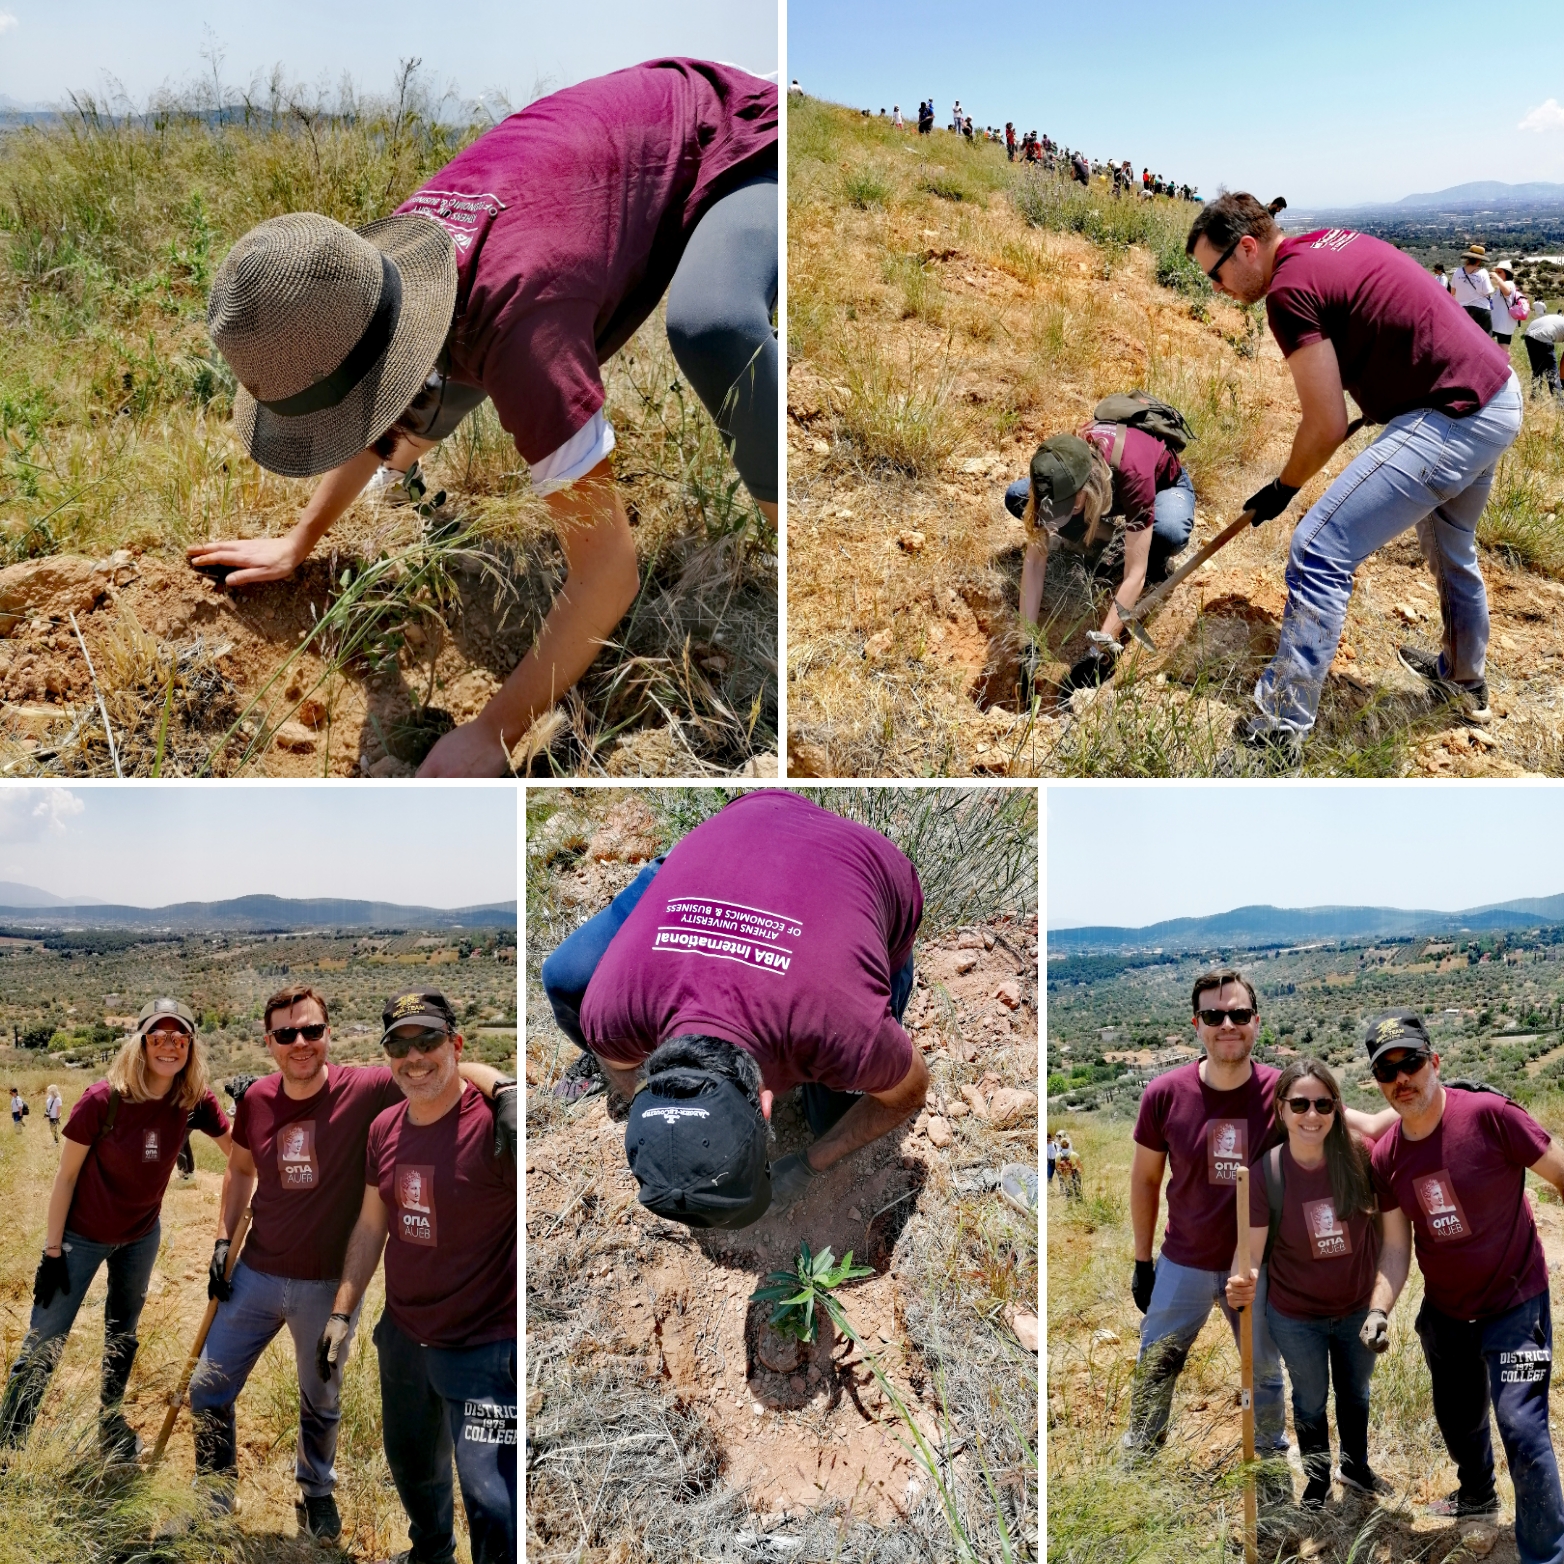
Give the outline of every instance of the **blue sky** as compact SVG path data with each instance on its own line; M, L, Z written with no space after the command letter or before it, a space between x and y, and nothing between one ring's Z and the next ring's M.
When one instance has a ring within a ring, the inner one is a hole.
M1041 0L1019 5L930 4L923 0L789 0L787 72L813 94L856 107L913 109L930 92L943 125L957 96L976 124L1014 122L1101 157L1126 158L1213 194L1220 183L1301 206L1388 200L1476 179L1564 181L1564 14L1555 3L1523 0L1493 8L1440 0L1319 0L1305 8L1210 0L1193 7L1127 0L1101 8ZM1540 131L1515 128L1551 100Z
M111 74L139 104L158 88L210 73L202 55L212 37L224 55L222 81L239 85L279 64L296 81L335 83L346 70L360 87L377 93L390 87L400 58L420 56L430 77L442 85L451 80L463 98L501 88L518 108L539 93L658 56L681 54L726 60L763 75L778 70L778 5L706 0L597 0L590 8L475 0L451 8L400 0L271 0L247 7L182 0L0 0L0 93L20 102L57 102L73 88L99 89Z
M115 783L52 788L0 787L0 879L31 885L56 895L146 906L256 894L381 900L443 908L517 899L518 788L510 782L488 787L371 787L336 784L319 786L151 785Z
M1189 785L1161 781L1145 786L1049 787L1046 800L1047 928L1101 924L1140 926L1170 918L1209 915L1248 903L1296 907L1337 904L1451 910L1519 898L1564 894L1564 787L1467 784Z

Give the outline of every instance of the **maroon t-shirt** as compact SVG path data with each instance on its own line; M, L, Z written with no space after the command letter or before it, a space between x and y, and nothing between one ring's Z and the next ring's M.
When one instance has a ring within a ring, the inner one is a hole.
M280 1072L258 1079L243 1095L235 1115L234 1142L250 1151L259 1177L252 1203L253 1224L242 1255L250 1269L295 1280L339 1279L347 1241L363 1204L362 1168L368 1131L378 1113L404 1100L387 1067L327 1064L327 1085L307 1099L293 1099L284 1093Z
M767 1088L779 1094L802 1082L817 1082L841 1091L880 1092L900 1083L911 1067L914 1046L890 1010L891 977L909 958L922 911L921 889L912 863L882 834L781 790L762 790L737 799L681 839L610 944L586 990L580 1015L588 1046L610 1061L633 1066L673 1037L694 1032L726 1040L755 1057Z
M143 1237L156 1223L164 1194L187 1131L195 1128L215 1138L229 1131L229 1122L215 1096L208 1090L194 1109L186 1110L165 1097L137 1103L121 1097L111 1131L102 1134L112 1088L106 1079L90 1086L75 1104L63 1133L67 1138L91 1148L81 1168L66 1223L66 1229L94 1242L120 1244Z
M550 94L500 123L453 159L397 210L438 220L455 240L459 281L455 320L447 345L450 378L485 390L525 461L537 462L562 446L604 403L599 365L621 347L653 310L669 285L692 231L712 204L739 183L777 165L777 86L733 66L687 59L664 59L632 67Z
M385 1264L387 1310L402 1333L423 1345L460 1348L513 1339L517 1336L517 1193L515 1164L493 1155L494 1130L492 1108L477 1089L466 1084L459 1103L432 1125L414 1125L404 1103L379 1115L369 1130L364 1177L379 1193L390 1219Z
M1169 1178L1166 1191L1168 1214L1161 1253L1178 1265L1205 1270L1229 1270L1236 1250L1236 1188L1238 1171L1253 1161L1274 1131L1273 1093L1280 1071L1252 1060L1250 1078L1243 1086L1227 1091L1214 1091L1200 1080L1198 1059L1164 1074L1150 1082L1143 1093L1133 1137L1137 1144L1168 1156Z
M1111 467L1113 449L1122 427L1126 438L1119 466L1113 470L1113 514L1124 516L1126 532L1139 532L1153 525L1156 493L1176 485L1183 470L1178 458L1161 440L1140 430L1111 423L1094 423L1082 429L1082 435L1096 444Z
M1423 1140L1408 1140L1399 1122L1377 1141L1371 1159L1376 1190L1382 1210L1399 1204L1412 1221L1427 1299L1439 1311L1456 1319L1471 1320L1500 1314L1547 1290L1547 1265L1525 1189L1525 1171L1548 1150L1549 1134L1520 1107L1500 1096L1446 1087L1445 1107L1439 1126Z
M1269 325L1285 357L1318 340L1330 339L1337 354L1342 382L1370 422L1382 423L1415 409L1428 408L1460 418L1482 407L1505 385L1512 371L1507 353L1484 332L1418 262L1386 242L1349 229L1333 228L1285 238L1278 248L1274 276L1266 298Z
M1268 1266L1268 1301L1290 1318L1340 1318L1368 1308L1380 1246L1377 1226L1372 1215L1361 1211L1343 1219L1336 1210L1327 1165L1304 1169L1285 1145L1282 1149L1284 1191L1280 1224ZM1251 1248L1254 1264L1259 1265L1270 1217L1263 1157L1252 1166L1250 1184Z

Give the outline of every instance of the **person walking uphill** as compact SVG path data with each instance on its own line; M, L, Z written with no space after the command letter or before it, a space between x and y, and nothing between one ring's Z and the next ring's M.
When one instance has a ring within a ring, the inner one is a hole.
M230 587L287 578L386 461L399 472L490 398L558 527L568 575L532 647L478 716L442 738L424 762L423 775L500 775L525 729L579 680L634 599L639 585L635 543L609 460L615 437L605 418L601 364L624 345L667 293L667 332L677 362L722 431L740 476L767 517L776 522L778 349L771 318L778 290L777 87L733 66L668 58L588 81L541 99L478 138L390 216L355 232L313 212L270 218L240 239L217 272L208 306L208 331L238 379L233 423L244 446L264 468L290 476L327 475L286 537L202 542L187 551L195 568L225 567Z
M36 1272L28 1333L11 1368L0 1407L0 1446L16 1446L25 1441L76 1317L101 1265L108 1266L99 1434L101 1453L110 1461L134 1461L142 1442L123 1416L122 1401L139 1344L136 1334L160 1240L160 1207L187 1130L200 1129L230 1154L230 1124L207 1083L206 1066L191 1010L175 999L158 997L141 1009L134 1035L122 1045L103 1080L87 1087L72 1110L48 1208L43 1255Z
M1315 720L1325 678L1340 640L1356 569L1374 552L1413 526L1439 592L1443 630L1440 652L1408 645L1397 652L1404 666L1477 723L1490 719L1485 667L1490 615L1477 553L1477 528L1499 458L1520 432L1522 393L1506 352L1464 318L1457 304L1415 260L1381 240L1346 228L1285 237L1268 209L1246 193L1230 193L1204 207L1191 228L1186 248L1219 290L1247 305L1265 298L1269 324L1291 370L1303 414L1283 472L1244 503L1257 524L1281 514L1342 443L1348 428L1343 391L1350 392L1367 421L1387 426L1369 448L1353 459L1293 530L1286 576L1288 594L1277 652L1253 692L1259 714L1240 724L1238 738L1254 746L1276 745L1294 759Z
M1193 1026L1205 1056L1155 1078L1143 1093L1135 1129L1129 1193L1135 1258L1131 1295L1144 1316L1124 1452L1132 1461L1146 1457L1166 1440L1176 1379L1215 1302L1238 1338L1238 1316L1224 1292L1236 1251L1236 1174L1274 1134L1277 1069L1250 1058L1260 1023L1254 987L1236 970L1224 969L1201 974L1192 988ZM1266 1312L1266 1277L1262 1272L1252 1301L1256 1450L1262 1457L1286 1451L1281 1364ZM1370 1140L1394 1121L1389 1111L1374 1119L1349 1109L1345 1116L1351 1129ZM1154 1263L1152 1251L1164 1175L1169 1173L1166 1229L1160 1256Z
M455 1557L451 1469L454 1454L475 1564L513 1564L517 1557L517 1192L513 1082L506 1096L511 1117L508 1143L497 1133L496 1114L458 1073L463 1040L445 996L432 992L393 999L383 1011L383 1043L392 1073L406 1100L377 1116L368 1137L361 1211L347 1245L341 1284L317 1347L318 1366L327 1379L345 1362L352 1321L384 1246L386 1304L373 1335L379 1359L383 1435L388 1465L409 1519L411 1546L402 1564L451 1564Z
M1405 1009L1385 1012L1369 1021L1365 1039L1371 1071L1399 1119L1371 1153L1373 1181L1385 1219L1384 1244L1363 1339L1378 1352L1388 1347L1386 1319L1408 1276L1414 1232L1425 1297L1415 1324L1429 1370L1436 1421L1460 1477L1457 1490L1431 1507L1433 1513L1458 1517L1493 1515L1498 1509L1489 1415L1497 1421L1515 1494L1515 1541L1521 1564L1560 1564L1564 1559L1564 1502L1549 1425L1552 1336L1548 1267L1525 1186L1528 1169L1564 1195L1564 1150L1519 1105L1492 1089L1445 1085L1421 1016Z
M924 1105L930 1073L900 1021L913 987L913 945L923 906L915 867L886 837L785 791L765 790L740 797L698 826L548 957L541 975L561 1030L596 1057L608 1082L630 1102L625 1147L643 1205L660 1216L696 1227L744 1227L802 1197L818 1177L850 1154L895 1130ZM797 1086L814 1143L769 1165L767 1127L775 1097Z

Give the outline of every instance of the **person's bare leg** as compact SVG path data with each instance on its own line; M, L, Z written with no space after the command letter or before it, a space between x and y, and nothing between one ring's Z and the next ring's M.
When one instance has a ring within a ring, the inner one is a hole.
M768 502L756 501L757 506L775 530L778 523L778 506L776 502Z
M503 776L509 768L509 753L535 719L561 698L586 671L633 602L639 588L638 560L628 518L606 459L575 484L546 498L557 521L568 568L566 581L556 597L533 646L478 717L442 737L420 768L419 776Z

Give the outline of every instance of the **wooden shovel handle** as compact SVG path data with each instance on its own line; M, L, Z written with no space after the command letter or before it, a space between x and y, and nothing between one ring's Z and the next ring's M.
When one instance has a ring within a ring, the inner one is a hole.
M1257 1507L1253 1465L1255 1458L1255 1432L1253 1398L1253 1319L1251 1305L1239 1310L1239 1337L1243 1455L1245 1466L1244 1493L1244 1547L1246 1564L1257 1564ZM1249 1207L1249 1169L1240 1166L1237 1176L1236 1243L1232 1275L1247 1281L1251 1269Z

